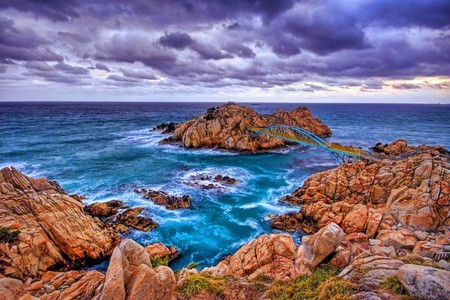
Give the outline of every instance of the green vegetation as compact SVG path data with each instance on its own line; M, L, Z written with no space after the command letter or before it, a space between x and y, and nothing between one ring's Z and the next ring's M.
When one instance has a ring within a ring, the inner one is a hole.
M390 291L396 294L403 295L407 295L407 291L406 290L399 281L397 276L395 275L394 275L386 278L382 284L380 285L380 289Z
M168 257L160 256L150 257L152 267L155 268L159 266L168 266L169 261Z
M185 268L189 269L193 269L198 267L198 263L196 262L192 262Z
M441 269L441 268L437 262L430 260L432 261L427 261L422 257L418 255L411 255L413 254L402 257L397 258L402 261L406 264L412 264L437 268Z
M16 240L18 235L19 235L20 231L17 230L11 231L9 229L2 227L0 227L0 243L8 242L8 243L12 242Z
M204 274L192 274L187 277L183 288L182 289L182 293L187 296L199 294L200 292L205 291L210 292L216 295L222 295L224 292L223 286L225 285L225 279L218 277L214 277Z
M267 292L266 296L272 299L280 300L297 299L331 300L345 299L356 290L353 284L338 277L339 269L328 265L322 265L315 269L312 275L304 276L298 278L292 281L275 281Z

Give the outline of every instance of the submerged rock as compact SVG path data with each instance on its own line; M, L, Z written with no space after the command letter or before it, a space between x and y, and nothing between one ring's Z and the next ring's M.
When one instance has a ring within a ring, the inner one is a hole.
M191 199L189 195L177 196L173 196L166 193L167 192L152 190L148 190L143 188L141 189L135 189L135 192L140 193L147 199L151 200L157 204L164 205L168 209L189 208L191 204Z
M29 178L13 168L3 168L0 172L0 227L7 231L18 231L18 237L12 241L0 242L0 272L6 276L18 278L36 277L41 275L50 269L65 269L75 266L84 264L88 261L98 260L109 256L120 237L109 228L97 220L84 213L81 203L67 194L56 182L51 182L43 178L37 179Z
M261 136L253 137L251 133L246 130L250 126L267 126L273 124L285 124L300 127L316 134L322 137L331 136L331 129L316 118L314 118L306 107L300 107L289 112L279 109L274 114L266 116L261 116L251 108L235 104L227 104L220 107L208 109L207 113L203 115L181 124L174 131L173 136L163 141L166 142L179 142L183 146L187 148L217 148L242 151L252 151L270 149L285 146L285 142L279 139Z

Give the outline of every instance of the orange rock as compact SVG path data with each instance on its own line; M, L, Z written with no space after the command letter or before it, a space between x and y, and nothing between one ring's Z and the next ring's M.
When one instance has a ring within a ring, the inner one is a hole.
M38 180L27 177L13 168L5 168L0 171L0 226L10 229L14 228L20 231L16 241L0 244L0 271L7 276L22 278L30 276L35 277L43 274L49 268L61 266L69 267L75 264L81 264L86 260L94 260L109 256L118 240L119 236L94 219L83 212L81 203L65 193L56 182L50 182L45 179Z
M303 128L320 136L325 137L331 135L331 130L319 120L313 117L307 108L300 107L289 112L278 110L273 114L268 116L261 116L251 108L235 104L227 104L220 107L208 109L207 113L177 126L172 137L164 141L167 142L180 142L183 146L188 148L211 147L234 150L253 151L274 148L284 146L285 142L279 139L272 138L261 136L255 138L247 131L247 127L252 126L257 126L261 127L270 125L275 123L291 125Z

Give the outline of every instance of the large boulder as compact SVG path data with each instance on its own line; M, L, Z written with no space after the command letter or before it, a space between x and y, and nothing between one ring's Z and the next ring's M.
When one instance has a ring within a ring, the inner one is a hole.
M252 151L268 149L284 146L285 142L279 139L260 136L254 137L247 130L248 127L253 126L263 127L276 123L297 126L312 132L322 137L331 136L331 129L316 118L314 118L306 107L300 107L289 112L284 111L280 109L273 114L268 116L261 116L251 108L235 104L227 104L220 107L208 109L207 113L177 126L172 136L164 141L169 142L179 142L185 147L189 148L212 147L233 150L248 151Z
M0 227L7 232L20 232L17 237L0 243L0 272L6 276L15 278L36 277L41 275L49 269L66 268L81 265L88 261L98 260L109 256L120 239L118 235L99 221L84 213L81 202L70 196L56 183L43 178L33 179L26 176L13 168L3 168L0 172Z
M180 255L179 251L175 248L171 246L167 246L161 243L155 243L145 247L145 251L146 251L150 258L158 258L165 259L169 261L171 261L178 257Z
M203 269L203 271L219 275L231 275L239 277L244 277L253 278L259 275L262 275L276 279L286 279L295 277L294 262L296 255L296 247L291 236L280 234L272 234L268 235L264 234L244 245L234 254L218 264L216 267Z
M98 299L118 300L131 299L148 299L169 300L173 299L176 281L173 271L169 268L164 266L160 266L154 269L152 268L149 256L144 248L132 240L127 239L122 241L120 245L114 249L107 272L103 288Z
M423 266L407 264L398 269L397 275L399 280L410 295L429 300L441 300L450 299L450 273L449 271Z
M311 274L313 269L323 261L328 256L336 251L345 236L345 234L341 228L335 223L330 223L311 236L305 237L302 240L302 244L299 246L295 263L296 276L302 276Z
M371 249L364 252L357 256L351 263L351 264L342 270L339 276L358 285L361 290L368 291L379 288L382 283L388 278L397 274L397 270L404 265L402 261L388 257L384 251L378 251L375 249Z

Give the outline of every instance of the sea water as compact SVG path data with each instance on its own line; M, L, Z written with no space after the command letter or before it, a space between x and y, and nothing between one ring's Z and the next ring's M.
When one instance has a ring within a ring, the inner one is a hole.
M176 270L196 261L200 268L214 265L223 257L234 252L248 241L264 233L280 232L269 227L268 215L299 210L279 201L282 196L295 190L312 174L335 167L336 163L327 153L317 149L301 146L255 154L241 154L210 149L184 149L178 146L159 144L160 140L169 136L150 129L162 122L182 122L205 112L207 108L220 104L214 103L0 103L0 166L13 166L31 177L45 177L59 182L68 192L87 196L85 203L118 199L127 205L146 207L148 215L160 224L151 232L132 231L129 236L143 245L159 242L176 247L183 255L170 265ZM450 149L450 105L318 104L303 104L332 129L333 136L327 140L367 148L378 142L386 143L401 138L407 139L410 144L442 145ZM162 190L175 195L189 194L192 199L192 209L168 210L133 192L134 187ZM220 189L203 189L187 184L195 174L226 175L238 179L238 184ZM247 104L262 114L272 113L278 108L291 110L300 104ZM298 242L299 236L295 233L294 238Z

